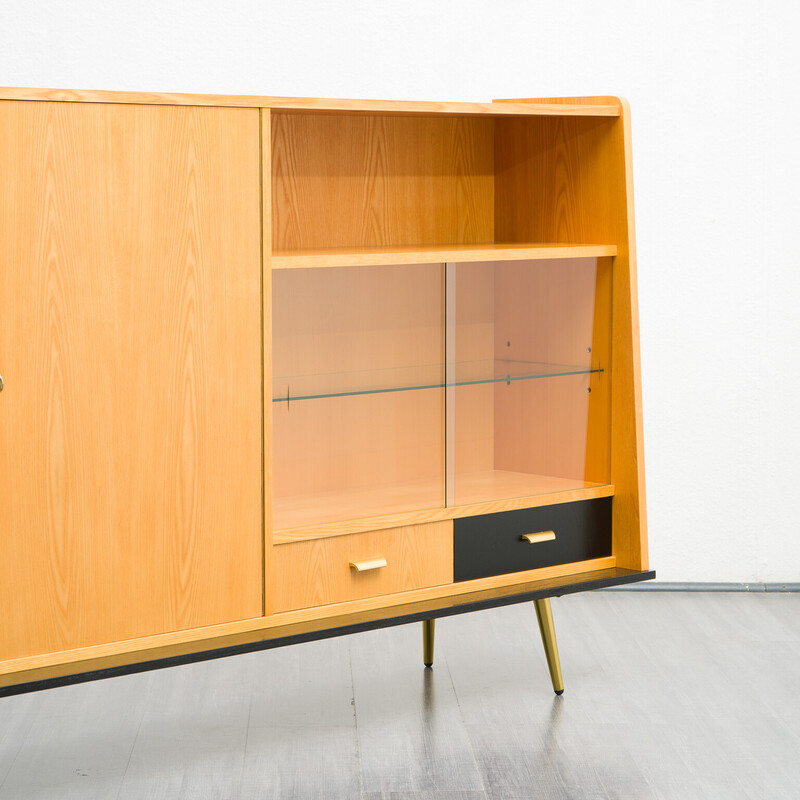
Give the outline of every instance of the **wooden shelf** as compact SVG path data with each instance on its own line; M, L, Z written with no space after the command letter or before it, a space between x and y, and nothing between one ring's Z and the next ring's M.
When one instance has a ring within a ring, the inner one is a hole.
M375 266L428 263L560 259L617 256L617 246L610 244L523 243L510 243L504 244L487 243L462 245L456 244L372 247L328 248L272 251L272 269L314 268L352 266Z
M410 483L275 498L273 506L275 524L274 543L281 543L397 526L449 519L475 514L614 495L614 486L558 477L497 470L488 470L456 475L456 505L444 508L444 486L441 480L417 481Z
M456 475L455 503L459 506L471 505L496 501L506 498L523 497L601 487L601 484L560 477L499 470L487 470Z

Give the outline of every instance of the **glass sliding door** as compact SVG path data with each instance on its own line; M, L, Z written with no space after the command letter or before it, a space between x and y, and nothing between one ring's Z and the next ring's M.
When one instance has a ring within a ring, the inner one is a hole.
M273 393L274 529L278 530L442 506L444 502L444 289L442 264L402 265L273 270Z
M273 269L273 402L274 526L279 531L350 520L578 490L608 484L610 467L611 337L611 257Z
M447 326L447 504L451 506L579 489L609 482L611 259L568 259L457 263L446 265L446 304L450 314Z

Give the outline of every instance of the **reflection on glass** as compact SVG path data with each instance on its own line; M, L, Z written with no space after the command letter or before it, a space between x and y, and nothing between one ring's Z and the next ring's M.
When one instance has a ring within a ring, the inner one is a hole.
M456 310L447 322L448 353L456 364L493 362L499 379L506 367L508 379L489 382L457 380L447 390L447 504L458 505L568 490L607 483L609 475L610 374L610 259L581 259L448 264L446 305ZM459 367L447 371L458 377ZM536 376L544 380L523 379Z
M348 519L442 506L444 481L443 438L444 399L442 359L444 327L442 265L429 265L278 270L273 272L273 395L288 402L273 402L273 520L277 530ZM380 391L380 387L396 385L412 364L437 364L424 375L429 388L408 392ZM301 396L308 398L302 402L291 402Z
M611 258L584 258L470 263L274 270L273 275L273 515L276 530L419 510L559 492L606 484L609 480Z

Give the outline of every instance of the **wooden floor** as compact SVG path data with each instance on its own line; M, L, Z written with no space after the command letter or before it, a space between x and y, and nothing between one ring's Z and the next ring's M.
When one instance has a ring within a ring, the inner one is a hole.
M439 620L434 670L422 669L420 624L0 700L0 800L86 798L145 800L149 798L379 798L428 800L540 798L725 798L796 798L800 796L800 594L633 592L615 591L577 595L552 601L567 692L557 699L550 687L532 603Z

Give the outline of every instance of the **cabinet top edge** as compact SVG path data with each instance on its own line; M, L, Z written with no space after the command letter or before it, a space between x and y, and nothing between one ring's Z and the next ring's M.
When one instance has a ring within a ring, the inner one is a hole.
M0 87L0 100L102 103L170 105L209 106L271 109L277 112L312 113L345 113L349 112L376 113L489 116L599 116L616 117L621 115L621 102L615 98L603 97L599 103L592 98L590 102L577 101L573 98L555 98L544 101L444 102L321 98L171 93Z

